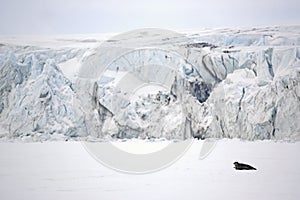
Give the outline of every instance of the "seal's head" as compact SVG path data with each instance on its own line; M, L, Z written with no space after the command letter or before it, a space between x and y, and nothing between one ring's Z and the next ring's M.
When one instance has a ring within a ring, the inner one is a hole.
M232 164L234 164L234 168L236 168L239 164L237 161Z

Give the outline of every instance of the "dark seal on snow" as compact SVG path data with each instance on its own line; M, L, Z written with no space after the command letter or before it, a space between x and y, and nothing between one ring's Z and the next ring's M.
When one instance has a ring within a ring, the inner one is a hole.
M233 167L237 170L255 170L257 169L247 164L245 164L237 162L232 163L236 166Z

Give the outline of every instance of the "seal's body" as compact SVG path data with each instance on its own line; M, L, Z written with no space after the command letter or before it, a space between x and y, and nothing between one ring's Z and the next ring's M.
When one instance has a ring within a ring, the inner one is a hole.
M232 163L236 166L233 167L237 170L255 170L257 169L247 164L240 163L236 162Z

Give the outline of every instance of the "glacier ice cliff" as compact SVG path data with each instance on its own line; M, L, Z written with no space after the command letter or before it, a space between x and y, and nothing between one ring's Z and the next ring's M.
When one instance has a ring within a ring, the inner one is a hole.
M191 137L203 138L240 138L248 140L264 139L287 140L300 140L300 27L291 26L289 27L269 27L234 29L204 30L180 34L173 34L151 30L116 36L102 43L100 35L93 38L52 39L42 44L20 40L15 40L1 35L0 40L0 138L5 139L39 140L68 139L92 139L112 137L121 138L141 137L139 138L164 137L170 139L183 139Z

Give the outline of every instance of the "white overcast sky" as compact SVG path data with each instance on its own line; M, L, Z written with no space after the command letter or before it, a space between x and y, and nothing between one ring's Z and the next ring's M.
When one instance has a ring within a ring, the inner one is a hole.
M181 30L205 28L216 28L246 26L285 25L295 25L300 24L300 0L203 0L114 0L0 0L0 34L87 34L107 32L122 32L138 28L153 27L163 28L175 30Z

